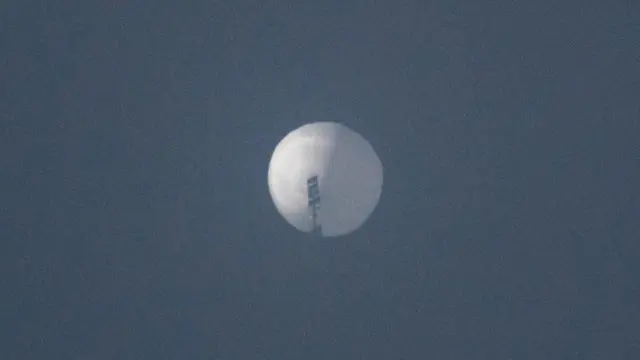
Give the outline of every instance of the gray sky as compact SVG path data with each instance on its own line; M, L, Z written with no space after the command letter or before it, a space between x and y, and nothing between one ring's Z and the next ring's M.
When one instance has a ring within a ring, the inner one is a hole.
M635 1L233 1L88 2L1 2L0 15L2 54L0 109L0 286L0 352L5 359L632 359L640 357L639 221L640 207L640 8ZM309 121L341 121L370 140L386 168L381 202L365 227L348 237L318 242L296 231L279 216L269 197L266 178L270 153L284 134Z

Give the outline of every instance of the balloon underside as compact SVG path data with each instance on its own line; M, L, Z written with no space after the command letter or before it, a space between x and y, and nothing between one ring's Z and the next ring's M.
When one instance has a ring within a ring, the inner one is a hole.
M314 229L313 209L309 204L308 179L317 176L320 199L319 205L316 210L316 222L321 227L323 236L338 236L347 234L361 227L374 210L381 194L383 175L381 162L372 147L363 137L341 124L330 122L319 122L305 125L289 133L276 147L269 165L268 183L271 196L278 211L291 225L304 232L310 232Z

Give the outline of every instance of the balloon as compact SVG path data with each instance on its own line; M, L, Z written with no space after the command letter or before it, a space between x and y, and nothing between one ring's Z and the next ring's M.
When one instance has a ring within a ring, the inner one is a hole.
M360 135L344 125L333 122L318 122L305 125L289 133L278 143L270 160L268 175L268 183L270 194L277 209L287 222L301 231L315 233L329 237L345 235L354 231L361 227L374 210L380 198L383 180L383 171L381 162L369 142Z

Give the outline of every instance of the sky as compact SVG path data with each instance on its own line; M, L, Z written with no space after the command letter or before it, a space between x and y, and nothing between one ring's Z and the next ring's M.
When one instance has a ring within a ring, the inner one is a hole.
M2 359L242 359L640 359L640 220L640 6L635 1L363 1L279 1L269 0L132 2L87 1L3 2L0 6L0 289L0 352ZM270 156L278 141L293 129L313 121L339 121L369 140L384 165L384 186L377 208L364 226L348 236L318 241L294 229L279 215L268 193L267 172Z

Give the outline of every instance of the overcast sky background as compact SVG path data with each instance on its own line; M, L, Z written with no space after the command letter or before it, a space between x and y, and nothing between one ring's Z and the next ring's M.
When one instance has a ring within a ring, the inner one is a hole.
M95 1L3 2L0 6L0 289L0 358L5 359L512 359L640 359L640 139L640 8L637 1L269 1L195 1ZM379 205L363 229L343 238L316 241L290 227L278 214L269 197L266 178L270 154L283 135L306 122L341 121L370 140L384 165L385 183Z

